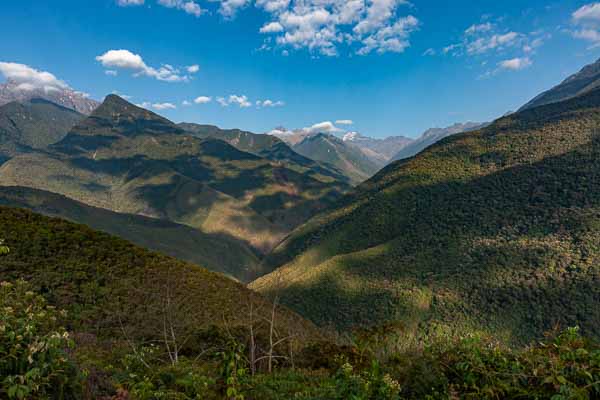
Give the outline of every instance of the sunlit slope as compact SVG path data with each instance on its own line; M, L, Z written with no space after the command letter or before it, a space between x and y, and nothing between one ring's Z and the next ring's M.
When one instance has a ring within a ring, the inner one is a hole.
M360 324L372 325L392 320L404 322L416 332L425 333L434 330L483 330L521 340L538 336L555 325L580 325L588 334L598 336L600 321L600 91L594 91L575 99L526 111L503 118L484 129L447 138L413 158L390 165L341 202L336 210L316 217L295 231L268 259L267 263L280 269L254 282L251 287L264 293L279 292L285 304L321 324L333 323L341 329Z

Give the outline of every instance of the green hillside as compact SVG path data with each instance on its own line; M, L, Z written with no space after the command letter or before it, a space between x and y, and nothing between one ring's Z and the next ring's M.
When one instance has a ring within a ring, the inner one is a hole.
M22 154L3 165L0 171L0 185L24 186L62 194L85 204L118 212L158 218L190 226L210 235L223 235L245 243L258 254L267 253L291 230L331 204L347 190L349 185L331 178L320 180L288 167L284 164L241 151L223 141L210 138L202 139L190 135L165 118L129 103L117 96L111 95L87 118L75 126L63 140L51 146L50 151Z
M0 107L0 157L7 159L21 152L26 152L32 149L43 149L50 145L59 141L65 136L73 126L84 118L83 114L42 99L33 99L23 103L11 102Z
M535 338L555 326L580 326L589 335L598 338L600 322L600 178L600 89L568 101L536 108L502 118L483 130L448 137L413 158L391 164L339 203L337 208L313 219L295 231L267 260L268 265L281 268L253 283L251 287L263 293L281 293L284 303L320 324L334 323L339 328L399 321L417 334L430 334L437 331L466 332L482 331L519 342Z
M161 339L163 331L163 318L178 315L175 328L178 334L194 332L198 334L212 326L222 326L225 322L233 326L242 323L249 317L247 307L252 301L258 310L268 311L262 306L269 305L262 298L234 281L200 267L140 248L116 237L64 220L42 216L23 209L9 208L2 206L0 210L0 236L10 248L10 253L3 256L0 266L0 281L26 280L53 305L67 311L68 319L67 327L75 336L84 339L84 346L97 345L106 350L112 347L103 341L117 343L130 339ZM316 335L314 327L296 315L281 309L277 325L283 330L293 330L300 335ZM167 300L174 309L164 308ZM185 344L188 348L194 345L193 341Z
M346 143L342 140L332 135L322 133L306 137L303 141L293 146L293 150L302 155L332 166L336 168L349 178L352 183L357 184L369 178L380 169L379 165L368 157L359 149Z
M198 265L202 265L211 270L226 274L243 282L247 282L263 274L260 268L260 263L256 255L248 246L225 235L203 233L196 229L165 220L161 220L130 214L122 214L99 208L89 206L60 195L35 189L19 187L0 187L0 205L12 207L25 208L41 214L65 219L89 226L94 229L112 234L128 240L137 245L163 253Z

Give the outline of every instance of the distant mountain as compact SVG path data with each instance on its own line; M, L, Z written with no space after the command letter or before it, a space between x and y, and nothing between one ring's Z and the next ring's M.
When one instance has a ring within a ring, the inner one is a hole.
M412 143L414 140L403 136L388 137L383 139L378 139L364 136L357 132L348 132L343 136L342 140L347 143L355 146L362 150L365 155L375 162L382 166L386 165L397 153Z
M21 151L27 151L27 149L43 149L65 137L69 130L85 117L81 114L72 110L42 99L32 99L23 103L13 102L0 106L0 153L5 159L11 157Z
M0 205L28 209L44 215L61 218L87 225L94 229L116 235L143 247L206 267L213 271L220 272L246 282L261 275L260 262L252 250L244 243L219 234L206 234L196 229L164 220L154 219L137 215L116 213L109 210L89 206L61 195L30 188L16 187L0 187Z
M449 127L443 128L433 128L426 131L418 138L411 142L392 157L390 161L392 162L411 157L419 153L426 148L446 137L460 133L472 131L486 126L486 124L473 122L469 122L465 123L457 123Z
M328 165L323 164L295 152L289 145L279 138L273 135L265 134L257 134L250 132L237 129L221 129L212 125L204 125L189 123L180 123L178 126L193 135L202 139L217 139L225 141L239 150L253 154L274 161L286 163L286 166L308 175L319 180L331 181L332 180L350 183L349 179L344 176L342 172Z
M599 88L571 99L530 109L501 118L483 129L448 136L412 158L389 165L326 212L318 215L294 231L264 262L276 271L253 282L250 287L264 294L277 294L283 303L323 326L333 324L342 329L393 323L407 340L481 333L519 344L540 338L554 327L578 326L591 337L600 338L600 148L600 92Z
M351 179L352 183L357 184L369 178L379 170L381 165L374 162L368 157L358 148L348 144L341 139L329 134L319 133L319 134L308 136L301 142L293 146L293 150L300 154L320 162L332 165L344 173L344 175Z
M0 85L0 106L12 102L27 102L33 99L44 99L54 103L76 111L82 114L89 115L100 104L86 95L68 88L57 90L54 87L53 90L47 90L35 88L29 88L26 90L20 87L19 83L9 80Z
M280 163L239 150L224 141L194 137L170 121L154 113L136 106L115 95L110 95L91 115L80 122L60 141L44 151L35 151L19 155L6 162L0 169L0 184L7 186L22 186L58 193L88 205L122 213L132 214L167 220L194 228L208 235L222 235L247 245L259 256L268 252L291 230L334 202L349 188L347 184L328 177L319 180ZM240 264L238 273L231 274L239 279L244 279L246 267Z
M580 71L564 80L563 82L551 89L537 96L521 108L521 111L544 105L562 101L588 92L600 86L600 59L596 62L586 66Z

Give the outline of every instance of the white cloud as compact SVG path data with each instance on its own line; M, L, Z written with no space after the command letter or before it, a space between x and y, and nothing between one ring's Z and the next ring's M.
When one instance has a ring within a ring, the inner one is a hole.
M215 100L223 107L228 107L229 105L228 100L223 97L219 97Z
M191 74L194 74L198 72L200 68L199 65L191 65L187 67L186 66L186 70Z
M532 65L532 61L527 57L523 57L521 58L516 58L504 60L499 63L499 68L507 70L511 70L516 71L521 70L527 68Z
M122 7L129 6L136 6L143 5L145 1L143 0L117 0L117 4Z
M282 32L284 29L282 25L278 22L271 22L266 24L261 28L260 29L260 33L275 33Z
M117 76L118 74L119 73L115 70L106 70L103 72L107 75L112 76Z
M489 22L486 23L478 24L476 24L472 25L472 26L465 30L465 34L470 35L472 35L484 32L488 32L492 30L494 26Z
M596 21L596 22L600 21L600 3L596 2L597 3L591 3L583 6L574 12L573 11L572 17L575 22L590 21Z
M249 101L247 96L243 95L240 96L236 95L230 95L228 101L229 104L235 104L239 105L240 108L244 108L251 107L252 105Z
M221 5L219 10L220 14L227 18L232 18L237 14L238 10L245 7L250 4L251 0L220 0ZM214 1L216 0L211 0Z
M256 0L256 5L272 15L272 20L259 29L261 33L275 35L275 42L278 46L295 49L307 49L311 52L327 56L335 56L340 53L340 49L343 45L358 54L367 54L373 51L380 53L393 52L402 52L410 46L409 35L419 27L419 21L413 16L400 16L399 6L409 3L405 0L297 0L293 2L286 0Z
M152 108L156 110L163 111L161 110L175 109L177 108L174 104L166 102L167 103L155 103L151 105Z
M132 53L128 50L122 49L120 50L110 50L102 55L96 57L96 60L100 62L105 68L113 68L128 69L134 71L134 76L139 76L143 75L154 78L161 81L172 82L183 82L191 80L189 76L180 74L180 70L168 64L164 64L158 69L148 66L144 61L140 55Z
M193 104L189 101L187 100L183 100L185 101L182 101L182 106L190 106Z
M336 122L335 123L339 125L353 125L355 121L347 119L345 120L336 120Z
M287 8L290 4L290 0L256 0L256 7L262 7L266 12L273 13L281 11Z
M313 134L318 133L331 133L342 132L343 130L335 126L332 122L328 121L323 121L325 122L318 123L311 126L312 127L303 128L303 131L307 133Z
M207 96L200 96L194 99L194 103L199 104L206 104L212 101L212 98Z
M576 25L576 29L569 31L574 38L587 41L591 43L591 49L600 46L600 3L596 2L585 5L576 10L572 15L572 22Z
M519 40L522 37L516 32L510 32L503 34L495 34L491 36L478 38L474 41L467 43L466 47L467 53L471 55L476 54L482 54L491 50L500 49L511 46L517 45Z
M269 99L265 100L260 100L256 101L256 106L260 108L261 107L269 108L276 107L280 107L285 105L286 104L282 101L274 101L272 100Z
M56 91L70 88L64 81L60 80L50 72L40 71L29 66L23 64L8 62L0 62L0 72L6 79L15 82L17 85L15 89L29 91L40 89L47 92L52 91Z
M184 11L188 14L193 15L197 17L201 16L205 11L194 1L188 0L158 0L158 4L168 8L173 8Z

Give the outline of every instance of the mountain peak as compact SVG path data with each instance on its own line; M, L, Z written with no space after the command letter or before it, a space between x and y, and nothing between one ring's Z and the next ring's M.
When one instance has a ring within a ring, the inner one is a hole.
M119 96L114 94L109 94L104 100L94 111L89 117L73 128L72 133L76 135L95 136L101 135L116 136L134 136L144 134L177 134L185 132L168 119L131 103Z
M25 88L17 82L13 80L8 80L0 86L0 106L14 101L21 102L27 102L35 98L43 99L86 115L91 114L94 109L100 104L94 100L89 98L85 93L79 92L69 88L62 88L59 90L47 90L43 88L31 87Z

